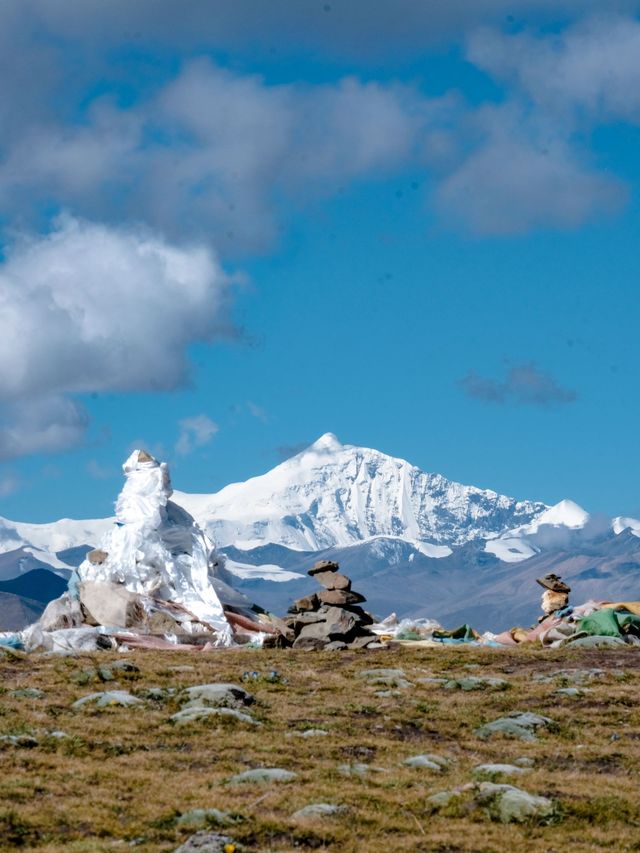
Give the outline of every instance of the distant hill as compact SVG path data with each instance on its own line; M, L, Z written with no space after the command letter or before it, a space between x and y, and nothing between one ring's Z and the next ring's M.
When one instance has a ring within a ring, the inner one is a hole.
M0 592L0 631L6 631L19 630L37 620L42 613L45 607L44 603L6 592Z
M49 570L38 568L10 580L0 581L0 592L9 593L45 604L61 595L67 589L67 581Z

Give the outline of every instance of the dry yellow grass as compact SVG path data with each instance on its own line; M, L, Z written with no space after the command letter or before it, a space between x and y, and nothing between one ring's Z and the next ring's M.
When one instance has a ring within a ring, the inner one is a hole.
M640 756L640 711L637 703L640 657L636 650L604 651L481 650L455 647L350 653L317 653L247 650L200 654L140 652L126 657L141 669L136 679L120 676L117 683L78 685L73 678L82 670L118 659L108 654L72 657L16 656L1 659L0 734L32 733L40 742L33 748L6 747L0 751L0 842L2 850L109 851L129 847L142 851L171 851L196 830L178 826L176 817L192 809L213 807L243 816L240 822L223 830L251 851L322 849L341 851L588 851L640 849L640 793L635 782ZM482 811L433 813L425 800L430 794L468 782L474 765L487 762L508 762L525 755L536 760L533 771L512 784L558 801L558 817L549 825L504 825L491 821ZM275 668L288 684L258 680L244 685L258 700L251 713L263 723L258 729L233 721L209 719L179 729L168 721L180 702L147 700L142 708L71 709L72 701L96 690L119 688L138 692L148 687L179 688L201 683L241 681L245 670L266 675ZM558 727L531 744L501 737L482 742L474 733L476 726L514 710L529 710L551 717ZM552 693L560 684L538 683L534 676L556 670L594 667L608 670L606 677L587 685L591 692L580 698L561 698ZM417 682L419 678L443 676L496 675L511 682L508 690L465 692ZM384 698L357 673L371 667L401 667L415 686ZM225 782L233 773L260 766L286 768L299 774L293 783L232 787ZM440 774L399 766L406 757L430 751L455 758L452 768ZM341 804L349 809L334 817L293 819L292 812L314 801ZM338 765L359 761L382 769L363 778L340 776ZM13 697L11 690L38 687L46 693L41 699ZM299 738L291 734L309 728L327 729L327 737ZM70 737L58 740L45 734L62 729Z

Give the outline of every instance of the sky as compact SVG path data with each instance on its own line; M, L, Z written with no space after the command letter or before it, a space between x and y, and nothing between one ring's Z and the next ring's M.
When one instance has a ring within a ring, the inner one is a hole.
M0 516L26 522L110 515L126 455L141 445L170 464L175 488L206 493L265 471L331 430L343 443L375 448L458 481L550 504L569 497L595 513L640 514L637 425L640 421L640 257L640 0L448 0L216 0L2 0L0 15Z

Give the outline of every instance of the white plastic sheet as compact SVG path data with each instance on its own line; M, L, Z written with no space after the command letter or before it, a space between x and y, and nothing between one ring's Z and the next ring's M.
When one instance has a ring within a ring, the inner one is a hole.
M214 565L219 559L212 544L188 513L170 500L172 490L168 466L136 449L122 466L127 479L116 503L116 526L103 538L99 547L109 555L102 564L97 565L85 560L77 571L81 580L123 583L131 591L153 596L180 604L216 631L216 644L229 646L232 642L232 632L212 583Z

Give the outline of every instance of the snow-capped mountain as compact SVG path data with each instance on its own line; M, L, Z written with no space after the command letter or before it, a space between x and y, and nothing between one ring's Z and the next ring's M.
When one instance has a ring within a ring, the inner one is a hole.
M342 444L329 432L309 447L266 473L207 496L174 491L173 500L189 512L227 556L228 580L259 604L282 613L290 602L315 586L305 571L319 558L337 559L369 600L371 610L381 616L395 609L399 615L426 615L442 620L471 621L480 629L499 626L506 620L534 620L540 594L534 578L550 570L564 574L578 596L640 598L640 520L623 517L612 519L591 515L570 500L549 507L539 502L519 501L490 491L456 483L375 450ZM31 524L0 519L0 583L18 577L41 577L35 569L48 568L65 577L113 525L114 518L83 521L65 519L49 524ZM14 594L0 589L0 631L4 601ZM39 602L37 594L25 597Z
M248 549L271 543L302 551L316 551L331 547L346 546L378 536L397 537L417 543L420 550L428 556L446 556L451 548L472 540L494 536L506 530L530 523L547 509L545 504L512 499L493 492L453 482L438 474L426 473L407 462L371 449L341 444L333 434L327 433L308 448L265 474L224 488L215 495L192 495L176 492L175 499L187 509L220 545Z

